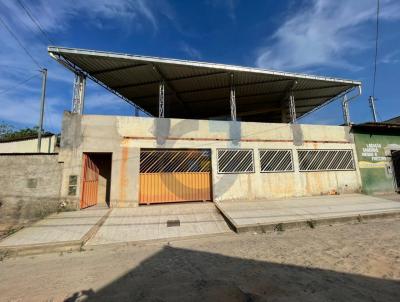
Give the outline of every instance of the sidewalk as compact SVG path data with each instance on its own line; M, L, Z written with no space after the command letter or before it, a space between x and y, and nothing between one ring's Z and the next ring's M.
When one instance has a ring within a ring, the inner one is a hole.
M298 227L304 225L312 226L317 223L330 223L364 219L379 217L400 215L400 202L359 194L347 194L345 195L321 196L305 197L281 200L266 200L246 202L242 201L228 201L216 203L217 206L223 214L230 222L236 232L251 231L262 231L275 228L280 224L279 228L284 227Z

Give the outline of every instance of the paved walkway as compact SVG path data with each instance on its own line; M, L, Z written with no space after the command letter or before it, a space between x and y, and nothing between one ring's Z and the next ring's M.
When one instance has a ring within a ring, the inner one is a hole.
M218 211L213 203L209 202L205 203L191 203L171 204L142 206L134 208L114 208L105 222L100 228L94 237L88 241L88 245L96 245L137 241L187 237L212 234L226 233L231 231L221 215ZM179 221L179 225L171 226L167 226L167 221Z
M375 215L380 214L400 214L400 202L359 194L345 194L347 195L329 196L317 196L311 197L280 200L252 201L229 201L217 203L218 207L232 224L237 231L244 231L253 230L268 226L274 226L281 223L286 223L286 224L299 222L342 219L354 217Z
M110 209L99 209L95 208L80 211L64 212L53 214L38 222L28 227L23 229L12 235L6 238L0 242L0 248L9 247L19 247L36 245L55 244L80 241L100 220Z

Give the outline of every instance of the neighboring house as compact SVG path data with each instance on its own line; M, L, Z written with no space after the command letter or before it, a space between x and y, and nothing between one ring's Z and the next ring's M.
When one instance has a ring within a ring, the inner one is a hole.
M400 191L400 124L386 123L366 123L352 126L352 132L355 138L358 161L362 182L362 191L368 194L389 193L396 191Z
M16 138L0 139L0 154L21 153L52 153L56 153L57 137L55 134L50 133L42 134L41 144L41 148L40 152L38 152L38 139L37 135L31 135L23 137Z
M62 165L58 160L57 136L51 133L47 133L42 135L41 148L41 152L37 153L37 135L15 139L6 139L0 140L0 237L2 232L8 232L7 229L12 229L41 218L60 209L60 193Z

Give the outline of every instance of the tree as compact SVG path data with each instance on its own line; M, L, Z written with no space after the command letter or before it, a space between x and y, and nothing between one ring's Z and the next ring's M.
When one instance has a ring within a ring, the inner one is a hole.
M0 122L0 138L4 138L2 137L6 136L15 131L15 129L14 127L3 122Z
M7 140L12 139L25 138L34 136L38 134L38 127L36 126L31 128L27 127L22 129L17 129L14 127L10 125L3 122L1 122L0 125L0 140ZM50 132L45 132L42 134L46 134Z

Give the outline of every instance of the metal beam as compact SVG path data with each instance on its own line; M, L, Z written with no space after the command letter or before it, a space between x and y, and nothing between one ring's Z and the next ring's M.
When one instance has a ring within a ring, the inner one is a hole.
M57 61L62 65L71 71L75 73L78 72L83 73L86 77L91 79L94 82L98 84L105 89L109 91L128 103L141 111L149 116L153 116L153 114L134 103L134 102L107 85L89 73L85 71L76 65L59 54L56 54L52 52L48 52L50 56Z
M187 107L185 103L181 98L179 94L176 90L174 86L170 83L169 83L167 78L165 76L159 69L156 65L153 65L153 69L158 75L163 83L163 86L167 86L168 89L173 92L177 99L179 101L186 112L190 112L189 108Z
M84 109L84 100L86 84L86 77L84 74L80 73L76 72L78 73L75 73L75 77L73 87L72 111L74 113L82 114Z
M136 65L131 65L118 67L106 69L101 70L90 73L93 75L97 75L110 72L119 71L123 70L128 69L139 67L145 66L149 64L134 64Z
M235 92L234 73L230 74L230 103L231 117L232 121L236 121L236 103Z
M291 122L292 124L296 123L296 112L295 101L293 93L293 91L289 97L289 111Z
M217 72L209 73L205 74L197 75L182 77L172 78L168 79L168 81L169 83L178 81L187 80L191 79L217 75L226 74L226 72L222 72L221 71ZM112 89L123 89L127 88L144 86L148 85L155 84L159 83L159 80L155 80L157 81L152 81L141 83L134 83L117 86L113 86Z
M165 85L164 81L161 81L159 85L159 118L164 118L165 112L165 104L164 100L165 94Z
M236 96L237 99L240 99L250 97L260 97L277 95L281 95L284 93L281 91L278 91L274 92L265 93L253 94L249 94L240 96ZM306 88L294 90L294 93L299 92L311 91L323 89L336 88L345 87L342 85L337 85L333 86L327 86L316 88ZM218 101L223 101L226 99L224 98L210 98L208 99L204 99L192 101L185 101L186 104L198 103L202 103ZM131 96L136 100L140 100L153 99L157 97L157 95L155 94L149 94L149 95L134 97L136 96ZM245 86L241 84L237 85L234 86L236 87ZM226 89L230 87L231 86L227 87L227 86L223 88ZM158 81L152 84L158 83L160 82ZM216 89L214 88L213 88L209 90L211 90ZM217 88L218 89L223 89L221 88ZM183 93L179 93L180 95ZM335 94L333 97L336 96Z

